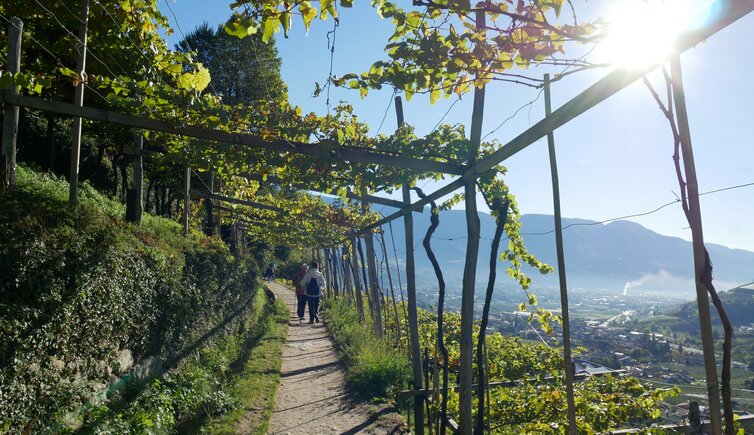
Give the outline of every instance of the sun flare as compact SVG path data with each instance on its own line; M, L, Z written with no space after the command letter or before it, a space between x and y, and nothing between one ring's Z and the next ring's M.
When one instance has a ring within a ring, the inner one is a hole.
M698 26L704 19L711 0L625 0L616 3L606 18L606 36L600 47L600 57L609 63L619 67L640 68L659 62L672 52L675 38L684 31Z

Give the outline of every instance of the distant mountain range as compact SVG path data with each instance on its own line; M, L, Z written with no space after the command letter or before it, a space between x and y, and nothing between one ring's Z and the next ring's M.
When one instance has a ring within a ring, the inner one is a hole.
M658 292L693 294L693 263L691 243L682 239L662 235L630 221L616 221L606 224L583 219L563 219L565 258L569 287L630 293L635 292L653 293ZM443 211L440 216L440 224L432 240L433 249L442 266L452 292L455 283L459 283L464 267L466 244L465 211ZM754 281L754 252L729 248L709 243L707 247L714 266L713 278L721 290ZM557 266L553 216L533 214L522 216L522 231L527 248L541 260L551 265ZM417 279L434 279L432 269L421 245L421 241L429 225L429 209L422 214L414 214L414 240L416 248ZM478 277L486 280L490 239L494 232L494 219L488 214L480 213L481 235ZM399 258L405 249L403 220L396 220L392 225ZM557 273L543 276L536 272L532 275L536 287L557 287ZM498 276L503 275L505 264L500 261ZM392 248L387 233L388 247ZM502 247L508 246L504 241Z

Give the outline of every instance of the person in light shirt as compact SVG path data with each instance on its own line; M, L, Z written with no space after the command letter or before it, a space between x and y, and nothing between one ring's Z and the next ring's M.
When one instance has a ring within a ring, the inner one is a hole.
M324 276L318 269L319 265L315 260L311 264L309 269L299 283L299 285L305 288L304 293L307 299L307 303L309 304L309 323L311 324L319 321L318 313L319 301L323 294L322 290L324 289L326 284Z

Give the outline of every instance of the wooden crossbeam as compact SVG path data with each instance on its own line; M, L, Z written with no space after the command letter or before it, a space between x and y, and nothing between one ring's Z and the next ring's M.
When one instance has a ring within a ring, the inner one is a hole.
M247 206L253 208L266 210L275 212L280 213L286 213L282 208L240 199L221 195L208 193L197 190L191 189L190 192L192 194L199 197L221 201L235 204Z
M39 98L21 95L14 95L3 91L0 95L0 100L6 104L65 115L107 122L126 126L225 143L292 153L306 155L328 161L340 161L344 162L373 164L391 167L459 175L465 169L456 164L381 153L365 149L332 147L322 143L311 144L280 139L266 140L259 136L241 133L234 133L194 126L177 127L174 123L136 116L90 107L78 107L72 104L56 101L50 101Z
M459 177L450 183L423 198L415 202L405 206L400 210L364 228L361 232L365 232L379 227L408 213L423 210L423 208L431 202L451 193L463 186L465 182L464 177Z
M347 198L357 200L364 202L378 204L401 209L407 205L401 201L365 194L360 195L356 194L349 190L347 193Z
M295 183L288 183L276 176L270 175L266 176L266 177L259 174L250 174L246 173L238 176L263 183L269 183L281 185L286 185L297 189L306 190L328 195L338 196L338 191L324 192L315 190L303 184ZM400 201L390 199L366 194L360 195L348 190L347 194L347 198L358 201L378 204L398 208L403 208L406 204Z
M277 212L283 214L289 214L284 209L254 202L226 196L208 193L192 189L190 190L191 194L205 198L246 206L253 208L262 209ZM294 215L298 218L315 221L329 223L346 228L350 228L350 225L341 224L336 222L331 222L324 218L317 215ZM223 206L215 206L218 210L226 211L238 214L238 210ZM260 224L264 222L261 220ZM252 223L247 220L246 222Z
M305 184L297 183L289 183L276 176L272 175L263 176L260 174L242 173L237 176L262 183L268 183L289 186L296 189L307 190L323 194L335 196L339 195L337 191L323 192L312 189ZM403 208L406 204L400 201L390 199L366 194L362 195L356 194L349 190L347 194L347 198L358 201L378 204L396 208ZM123 154L130 155L142 155L149 156L155 154L162 154L162 151L144 149L140 153L129 148L123 150ZM418 213L423 211L419 208Z

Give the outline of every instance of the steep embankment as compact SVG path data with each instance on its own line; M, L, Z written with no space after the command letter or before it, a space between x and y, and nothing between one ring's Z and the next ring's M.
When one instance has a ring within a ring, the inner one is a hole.
M112 389L120 385L118 378L127 374L133 379L140 379L173 366L185 356L194 353L225 331L236 329L248 312L258 281L257 265L250 259L231 255L224 244L194 231L184 238L177 223L147 215L141 228L124 222L122 206L85 185L80 190L80 208L75 212L66 207L68 184L54 177L19 168L17 190L0 194L0 312L0 432L37 432L45 430L52 422L66 422L82 414L91 399L104 401L106 387Z

